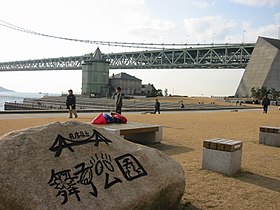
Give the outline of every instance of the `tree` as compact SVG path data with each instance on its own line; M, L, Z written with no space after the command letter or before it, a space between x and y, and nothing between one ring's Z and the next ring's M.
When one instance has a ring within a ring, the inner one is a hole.
M252 89L251 87L251 96L256 99L262 99L262 98L270 93L270 89L267 89L267 87L261 87L263 88L256 87L258 88L253 87Z
M251 87L251 94L254 99L262 100L266 95L271 94L272 99L276 101L276 104L278 104L278 100L280 96L280 90L278 91L274 88L273 87L269 89L266 88L268 87L257 88L253 87L252 89Z
M267 89L267 87L262 87L260 90L259 100L260 99L262 99L263 98L271 92L269 91L271 90Z
M253 87L251 89L251 97L254 97L252 98L257 99L259 95L258 90L260 88L255 89L257 88Z
M271 91L272 99L276 101L276 106L278 106L278 100L280 96L280 91L276 91L276 89L275 88L271 88L270 91Z
M168 95L168 90L166 88L164 91L164 96L167 97Z
M157 96L163 96L162 90L160 89L158 89L157 92Z
M277 100L280 96L280 91L276 91L276 89L275 88L271 88L270 91L270 92L272 96L272 97L273 100Z

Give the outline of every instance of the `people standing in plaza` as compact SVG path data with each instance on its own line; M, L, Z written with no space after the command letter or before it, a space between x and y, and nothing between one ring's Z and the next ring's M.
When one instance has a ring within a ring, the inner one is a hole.
M185 107L184 104L183 100L181 100L179 101L180 105L180 108L183 109Z
M267 113L268 109L268 107L270 104L270 100L267 95L263 98L262 103L263 109L263 113Z
M69 118L72 118L72 115L73 113L76 119L78 117L76 109L76 98L74 94L73 95L73 90L71 89L67 91L69 92L67 93L69 93L66 99L66 104L67 108L69 111Z
M114 96L115 100L115 107L116 113L121 114L122 104L123 104L122 101L122 96L121 89L122 88L118 87L116 88L116 92Z
M160 115L160 101L159 103L158 99L156 99L155 106L154 114L156 114L157 111Z

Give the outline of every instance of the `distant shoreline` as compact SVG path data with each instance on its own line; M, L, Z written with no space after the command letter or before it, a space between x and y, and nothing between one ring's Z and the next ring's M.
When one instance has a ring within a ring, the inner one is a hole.
M0 89L1 94L3 92L14 92L16 91L5 89L6 90Z

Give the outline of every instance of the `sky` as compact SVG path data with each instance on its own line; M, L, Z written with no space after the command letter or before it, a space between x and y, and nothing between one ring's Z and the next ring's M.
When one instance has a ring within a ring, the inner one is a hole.
M4 21L22 28L45 34L76 39L97 41L124 42L166 43L187 43L191 44L204 43L255 43L258 37L280 38L280 0L135 0L39 0L10 0L0 2L0 24ZM159 70L110 70L110 75L122 72L128 73L142 80L143 84L152 83L158 89L167 89L170 94L194 96L219 96L234 95L245 69L227 70L191 70L187 69ZM0 62L35 59L76 56L92 53L99 47L102 53L134 51L138 49L118 48L113 46L99 45L55 39L16 31L0 25L0 58ZM7 72L0 72L0 86L20 92L66 93L69 88L73 89L75 93L81 92L82 70L71 71Z

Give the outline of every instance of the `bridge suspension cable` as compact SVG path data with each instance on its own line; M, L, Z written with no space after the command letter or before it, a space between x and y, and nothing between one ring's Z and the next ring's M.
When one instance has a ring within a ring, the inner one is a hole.
M214 45L213 43L211 44L198 44L178 43L161 43L163 44L157 43L150 43L130 42L121 42L101 41L86 40L80 39L70 38L52 35L47 34L38 32L20 27L12 24L0 19L0 25L7 28L18 31L35 35L42 36L50 38L59 39L63 40L79 42L91 44L102 45L118 47L148 49L159 49L174 48L192 46L205 46ZM215 46L220 45L226 45L224 44L215 44Z
M123 42L119 42L103 41L99 41L87 40L71 38L58 36L52 35L47 34L34 31L17 26L2 20L0 20L0 25L10 29L15 30L22 32L31 34L36 35L52 38L64 40L71 41L86 43L100 45L105 45L119 47L123 47L151 49L164 49L164 46L182 46L182 44L178 45L179 44L161 44L147 43L143 43Z

